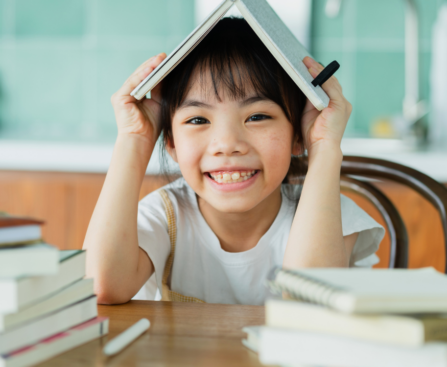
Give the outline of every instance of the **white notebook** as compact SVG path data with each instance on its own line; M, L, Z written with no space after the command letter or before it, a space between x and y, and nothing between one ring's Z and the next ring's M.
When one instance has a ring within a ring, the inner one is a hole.
M85 275L86 250L63 250L59 252L59 270L57 274L51 275L35 276L31 277L27 276L12 278L0 278L0 314L7 314L21 310L59 291L63 288L78 280L82 279Z
M276 269L272 274L268 283L273 291L279 293L285 292L294 298L322 305L346 313L445 313L447 309L447 277L433 268L413 269L367 269L345 268L314 268L294 270Z
M375 343L328 335L279 329L266 327L260 329L259 346L259 357L262 364L288 366L323 366L364 367L447 367L447 343L438 342L428 343L418 347L407 347Z
M39 243L37 244L22 246L4 247L0 248L0 278L10 278L22 276L33 276L57 274L59 267L59 250L55 247L45 243Z
M328 106L329 98L320 86L312 86L313 79L302 61L309 53L288 28L265 0L224 0L215 11L184 40L157 68L132 91L131 95L140 100L173 70L201 41L234 4L237 7L245 19L279 63L317 109L321 110Z
M9 331L32 320L51 313L59 309L61 309L94 295L93 283L93 279L83 279L73 283L54 294L17 312L4 314L0 313L0 334L6 331Z
M57 310L52 313L30 321L6 332L0 333L0 354L9 353L24 347L29 346L41 340L66 330L77 325L92 319L97 316L97 299L95 295L86 299L62 309Z

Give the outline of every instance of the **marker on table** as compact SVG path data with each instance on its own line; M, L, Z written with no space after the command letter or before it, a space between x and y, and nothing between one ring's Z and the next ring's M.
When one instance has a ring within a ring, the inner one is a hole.
M114 355L122 350L142 334L150 327L150 322L147 318L143 318L123 332L107 343L103 349L103 353L108 356Z

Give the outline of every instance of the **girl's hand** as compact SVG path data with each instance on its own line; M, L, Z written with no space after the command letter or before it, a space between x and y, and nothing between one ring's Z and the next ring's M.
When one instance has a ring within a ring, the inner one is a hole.
M352 105L347 101L343 95L341 86L336 78L333 76L324 83L322 87L330 99L329 106L320 112L308 100L304 110L301 123L305 146L308 151L310 159L319 146L326 146L340 150L340 145L343 134L352 110ZM318 62L307 56L303 61L314 79L324 68Z
M118 135L129 134L143 137L154 143L157 139L160 133L159 123L160 101L160 84L151 91L151 99L143 98L140 102L130 95L133 89L155 69L165 58L166 54L162 53L151 58L145 62L130 76L119 90L113 94L111 100L115 113L118 130Z

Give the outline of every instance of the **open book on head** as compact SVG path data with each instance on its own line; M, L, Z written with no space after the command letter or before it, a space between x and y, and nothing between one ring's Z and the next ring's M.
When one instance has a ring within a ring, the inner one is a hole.
M278 62L316 108L321 110L329 105L329 98L320 86L316 86L312 84L313 79L302 61L309 53L297 39L265 0L224 0L210 16L200 25L146 78L132 91L131 95L140 100L168 75L202 40L233 5L237 6L241 14Z

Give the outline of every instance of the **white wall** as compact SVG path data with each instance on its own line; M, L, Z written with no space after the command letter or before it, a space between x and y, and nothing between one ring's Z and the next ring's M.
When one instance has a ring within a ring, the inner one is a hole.
M291 30L297 38L304 46L309 47L310 20L311 12L311 0L267 0L272 7L280 17ZM200 24L223 0L195 0L196 24ZM235 6L227 13L227 16L233 15L236 16L241 15Z

